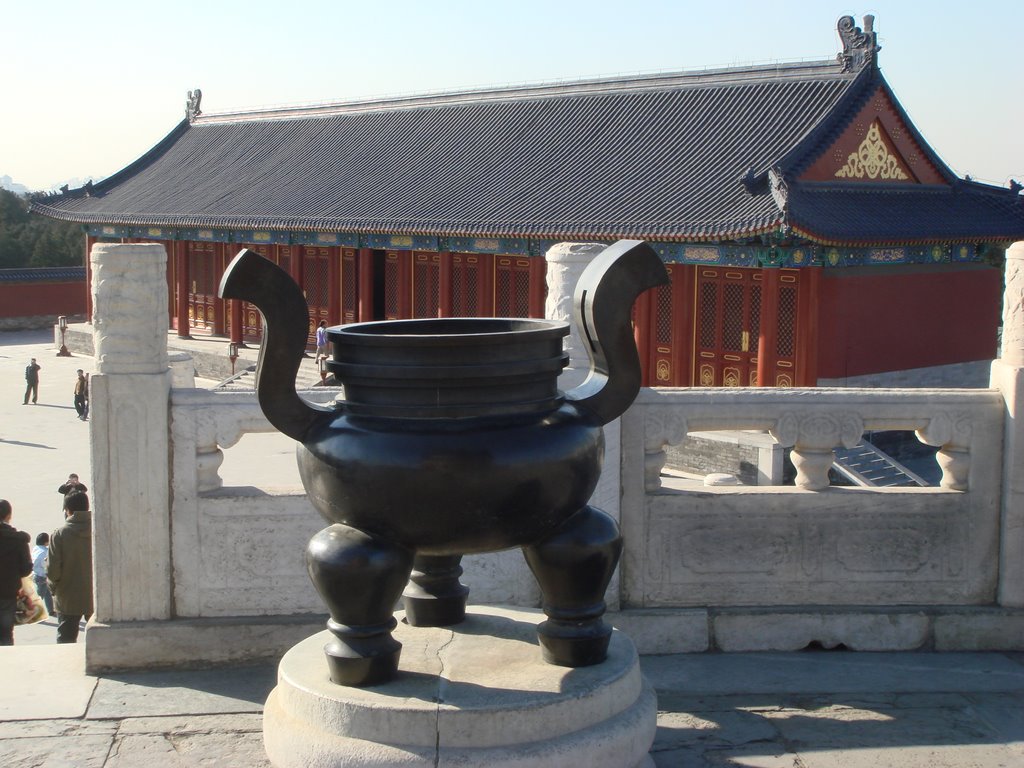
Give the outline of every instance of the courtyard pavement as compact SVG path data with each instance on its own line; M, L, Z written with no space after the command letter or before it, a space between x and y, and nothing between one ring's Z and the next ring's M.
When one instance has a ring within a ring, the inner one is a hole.
M1024 764L1024 653L855 653L843 651L809 651L789 654L702 654L643 657L642 667L659 694L658 731L652 754L658 768L733 766L765 768L1021 768ZM0 648L0 766L11 768L73 766L80 768L209 766L268 767L261 741L261 708L276 679L275 664L200 670L153 671L92 676L84 673L84 644L57 646L52 622L16 629L14 648ZM76 368L93 369L89 357L56 358L51 332L0 333L0 497L13 501L15 526L34 533L56 527L61 521L58 486L71 471L89 477L88 423L77 420L71 401ZM245 446L244 470L288 473L288 444L270 441ZM39 405L22 406L24 367L34 355L42 366Z

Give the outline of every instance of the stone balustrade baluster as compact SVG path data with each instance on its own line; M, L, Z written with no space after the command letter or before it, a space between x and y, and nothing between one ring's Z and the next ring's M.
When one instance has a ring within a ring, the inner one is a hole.
M942 472L940 486L946 489L962 491L968 490L968 480L971 461L969 449L971 434L971 426L969 418L966 414L954 414L940 413L930 419L926 426L916 431L917 438L926 444L940 447L935 458Z
M859 414L852 412L799 412L790 411L781 415L769 433L783 446L792 448L791 459L796 470L795 485L800 488L817 491L826 489L829 485L829 471L835 459L834 448L839 445L849 448L855 447L861 439L864 431L863 421Z
M656 491L661 488L661 473L668 458L664 449L668 445L677 445L685 439L688 430L686 420L678 408L649 406L645 410L644 435L644 485L646 492Z

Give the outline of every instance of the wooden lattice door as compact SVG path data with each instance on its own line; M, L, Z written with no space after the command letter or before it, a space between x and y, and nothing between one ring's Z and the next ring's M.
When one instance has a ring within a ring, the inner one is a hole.
M486 254L468 254L452 253L451 258L451 315L455 317L484 317L493 314L492 297L488 289L492 283L490 277L493 257Z
M307 247L303 249L302 288L309 310L309 320L307 346L315 346L316 329L321 321L330 322L329 312L330 298L330 249L326 247Z
M697 276L695 346L696 384L700 386L757 386L757 358L760 327L761 273L755 270L699 267Z
M217 248L215 243L197 242L189 242L189 274L191 281L188 299L188 309L190 325L195 330L214 332L216 323L216 300L217 296L216 263Z
M412 317L417 318L434 318L440 316L440 291L441 257L439 253L428 253L414 252L413 257Z
M528 258L496 257L495 262L494 314L498 317L519 317L524 318L530 316L530 262Z

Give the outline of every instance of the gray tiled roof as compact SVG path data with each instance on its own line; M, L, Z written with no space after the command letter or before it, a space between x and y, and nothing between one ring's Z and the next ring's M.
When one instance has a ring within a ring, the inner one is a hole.
M987 187L962 196L957 186L924 193L835 190L833 185L791 185L785 211L762 183L745 185L740 180L748 170L763 181L768 168L787 170L836 132L838 123L883 81L874 67L846 74L837 64L822 62L512 88L302 108L202 116L182 123L143 158L85 193L82 189L34 203L35 212L83 223L155 226L573 239L726 240L754 235L790 224L825 241L864 242L1024 235L1024 208L1007 191ZM868 220L857 206L866 206L880 215Z

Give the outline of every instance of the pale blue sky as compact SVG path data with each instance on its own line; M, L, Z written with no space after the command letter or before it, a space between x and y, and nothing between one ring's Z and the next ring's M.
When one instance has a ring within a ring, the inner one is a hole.
M691 2L646 0L623 2L461 2L397 0L378 4L340 0L213 0L150 4L117 0L35 3L6 1L0 17L0 51L4 59L0 90L0 173L33 189L49 189L72 177L107 176L143 154L182 119L187 91L200 87L206 113L249 107L344 100L351 98L641 72L834 57L840 46L834 27L839 16L873 14L881 46L879 64L912 119L944 160L958 173L1004 186L1010 178L1024 179L1023 1L1019 0L976 0L972 3L875 0L863 6L805 0Z

